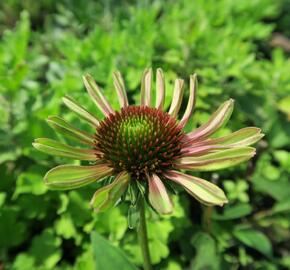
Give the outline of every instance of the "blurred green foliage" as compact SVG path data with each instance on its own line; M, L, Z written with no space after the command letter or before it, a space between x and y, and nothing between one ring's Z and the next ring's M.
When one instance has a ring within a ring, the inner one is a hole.
M272 34L278 31L283 35L289 35L290 14L286 13L289 1L256 0L238 1L231 0L211 1L200 0L164 1L129 1L41 0L8 0L0 2L0 242L0 269L23 270L75 269L80 270L94 269L94 254L99 254L95 246L93 250L90 244L90 232L96 231L110 240L111 244L122 249L130 261L140 266L142 260L134 230L127 229L128 204L96 216L89 208L89 200L97 186L93 185L76 191L64 192L49 191L42 183L42 177L49 168L68 161L39 153L30 146L34 138L56 136L43 119L50 115L61 114L67 119L84 128L89 129L61 105L61 97L67 93L84 104L90 111L99 114L84 92L81 75L89 71L103 88L113 107L117 108L117 98L113 90L111 77L114 70L118 69L124 74L131 103L138 102L141 72L146 67L162 67L165 72L168 89L172 89L172 80L178 76L186 78L195 71L198 75L200 84L196 111L188 129L191 129L205 121L220 103L230 97L236 100L235 112L227 127L220 131L221 134L247 126L257 126L262 128L267 137L258 145L258 153L254 160L233 169L210 174L202 172L201 176L224 187L231 202L222 209L202 209L198 203L184 193L175 198L175 213L169 217L158 217L153 211L148 212L150 248L155 269L171 270L192 269L290 269L290 178L290 122L290 65L289 52L269 46ZM168 90L167 105L171 96Z

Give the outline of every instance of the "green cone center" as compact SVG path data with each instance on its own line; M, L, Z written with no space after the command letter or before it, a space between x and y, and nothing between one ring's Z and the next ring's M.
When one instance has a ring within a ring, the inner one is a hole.
M176 120L166 113L160 110L143 106L130 106L109 116L104 120L100 124L97 128L96 135L96 143L95 147L97 157L102 159L109 163L117 172L125 170L137 179L144 178L146 174L159 173L173 167L174 160L179 157L182 147L181 139L184 135Z

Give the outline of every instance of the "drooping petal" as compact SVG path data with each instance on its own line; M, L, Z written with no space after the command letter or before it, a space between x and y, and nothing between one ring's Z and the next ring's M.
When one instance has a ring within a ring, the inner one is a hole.
M117 175L115 179L112 183L97 190L94 195L90 203L91 207L93 207L96 212L101 212L113 207L120 198L127 188L130 180L130 175L126 172L122 172Z
M49 116L47 120L48 124L55 130L67 137L74 139L79 142L81 142L85 144L92 145L94 144L94 137L88 133L84 131L82 131L74 127L62 118L57 116Z
M149 199L150 203L152 206L158 213L163 214L169 214L171 213L173 209L173 205L164 185L159 177L155 174L151 175L153 176L147 176L147 178L149 186Z
M182 102L183 94L184 91L183 90L184 81L181 79L176 79L175 82L174 91L172 100L171 105L169 110L169 114L173 117L176 118L178 113Z
M111 113L114 113L114 111L105 98L102 93L98 86L92 77L88 74L84 76L83 77L84 84L89 94L94 102L97 106L103 113L106 117L107 116Z
M228 147L239 147L248 146L253 144L260 140L260 139L265 135L261 133L261 129L254 127L246 127L248 128L243 128L237 131L225 136L219 138L209 139L208 142L204 142L207 144L220 144L225 145Z
M119 101L121 108L129 106L128 100L125 87L124 81L120 72L118 71L117 71L113 73L113 77L114 83L115 88L118 95Z
M197 88L197 81L196 74L194 74L190 76L190 93L187 106L184 114L179 124L182 127L184 127L187 123L191 116L194 109L195 103L195 99Z
M176 167L180 169L187 169L197 171L209 171L227 168L248 160L255 155L255 148L249 147L244 147L240 148L236 148L223 150L212 153L199 156L195 157L183 157L177 160Z
M76 188L92 183L112 174L113 169L104 164L99 164L91 166L64 165L58 166L48 171L44 178L44 181L46 185L53 189L58 189L63 190Z
M192 132L188 133L188 138L192 141L196 140L197 139L205 138L211 135L223 126L227 122L230 117L233 110L233 107L234 101L231 99L221 105L217 110L210 118L207 123L201 126Z
M37 138L32 144L36 149L40 151L48 154L62 157L71 158L77 160L83 160L94 161L96 160L96 156L94 150L88 149L81 149L73 147L68 145L51 139L45 138Z
M210 206L216 205L223 206L228 201L222 189L215 185L207 181L200 178L185 174L175 171L170 171L165 173L165 177L179 184L184 187L187 192L194 197L199 201L204 204Z
M68 96L64 96L63 99L64 104L73 111L85 120L89 122L94 127L98 126L99 122L97 118L90 113L80 105Z
M158 68L156 74L156 103L155 107L161 110L163 110L164 103L165 97L165 82L163 73L162 69Z
M141 86L141 105L148 106L150 107L151 103L151 97L152 79L152 70L151 68L149 69L145 69L142 77Z

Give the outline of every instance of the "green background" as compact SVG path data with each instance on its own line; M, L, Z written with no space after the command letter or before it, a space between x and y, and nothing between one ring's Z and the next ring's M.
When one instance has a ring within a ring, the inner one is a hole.
M118 108L117 97L113 89L112 72L118 68L124 76L131 103L138 103L141 73L145 67L161 67L165 72L168 96L166 101L167 107L172 95L173 81L177 76L186 79L194 72L198 73L199 85L197 107L188 130L205 122L213 111L224 101L231 97L236 101L233 115L227 126L220 131L219 135L247 126L259 126L267 136L257 145L257 154L253 160L232 169L198 175L216 183L225 190L231 202L222 209L218 207L207 211L180 189L179 196L174 196L175 208L174 214L168 217L160 217L150 210L148 214L148 225L150 245L154 269L168 270L263 269L290 269L290 263L290 121L290 69L289 50L290 27L289 1L255 0L240 1L230 0L138 1L32 0L8 0L0 2L0 245L0 269L27 270L87 270L94 269L93 252L90 242L90 232L96 231L108 239L115 246L121 248L129 260L140 267L142 260L134 230L127 229L128 203L98 215L94 214L89 207L89 201L98 185L92 185L78 190L66 192L48 191L41 180L47 170L58 164L69 163L64 159L51 157L36 151L31 145L34 138L41 137L57 138L56 134L49 128L45 120L48 116L58 114L83 129L88 128L61 104L61 97L68 93L91 111L101 116L85 93L81 78L83 74L89 72L96 78L114 108ZM205 222L205 214L210 217L211 223Z

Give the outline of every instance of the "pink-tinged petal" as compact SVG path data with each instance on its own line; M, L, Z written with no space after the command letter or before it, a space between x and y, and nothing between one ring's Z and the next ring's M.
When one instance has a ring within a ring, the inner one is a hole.
M196 74L194 74L190 76L190 93L187 106L184 114L179 124L182 127L184 127L187 123L191 116L194 109L195 103L195 99L197 88L197 81Z
M153 176L147 176L149 187L149 199L150 203L155 210L159 213L162 214L168 214L172 213L173 207L173 205L164 185L159 177L155 174L151 175Z
M221 145L200 145L196 146L191 146L186 148L182 150L182 157L193 156L199 156L208 153L218 150L227 149L227 146Z
M207 123L201 126L192 132L191 132L187 134L188 138L192 141L199 139L205 138L211 135L223 126L229 119L231 115L232 114L234 101L231 99L221 105L216 112L212 115Z
M83 77L84 84L89 94L94 102L97 106L103 113L106 117L107 116L112 113L114 113L114 111L105 98L102 93L98 86L92 77L88 74L84 76Z
M255 148L247 147L240 148L236 148L223 150L212 153L199 156L195 157L182 157L176 161L176 167L180 169L186 169L196 171L209 171L227 168L248 160L255 155Z
M44 182L49 188L54 189L64 190L77 188L94 182L112 174L113 169L104 164L100 163L100 164L89 166L65 165L61 165L54 168L47 172L44 178Z
M62 118L57 116L49 116L47 120L48 123L53 129L67 137L88 145L94 145L94 141L95 141L94 137L88 133L84 131L82 131L74 127Z
M36 149L40 151L51 155L63 157L70 158L77 160L83 160L94 161L96 160L96 156L94 150L88 149L81 149L73 147L68 145L51 139L45 138L37 138L32 144Z
M164 103L165 97L165 82L163 73L162 69L158 68L156 74L156 103L155 107L161 110L163 110Z
M112 183L97 190L94 195L90 203L91 207L93 207L96 212L101 212L113 207L120 198L127 188L130 180L130 175L126 172L122 172L117 175L115 179Z
M114 83L115 88L118 95L119 101L121 108L123 108L129 106L128 100L125 87L124 81L120 72L118 71L117 71L113 73L113 77Z
M72 99L70 97L66 96L67 97L63 97L63 101L66 106L77 114L82 118L87 121L94 127L98 126L99 122L97 118L90 113L80 105Z
M183 90L184 81L181 79L176 79L175 82L174 91L172 100L171 105L169 110L169 114L173 117L176 118L178 113L182 102L183 94L184 91Z
M150 107L151 103L151 97L152 79L152 70L151 68L149 69L145 69L142 77L141 86L141 105L148 106Z
M210 206L216 205L223 206L228 201L222 189L215 185L207 181L200 178L189 175L176 171L167 171L164 176L173 181L179 184L184 187L187 192L199 201L204 204Z
M206 143L209 144L220 144L225 145L228 147L239 147L248 146L253 144L260 140L260 139L265 135L261 133L261 129L254 127L248 127L239 130L223 137L211 139Z

